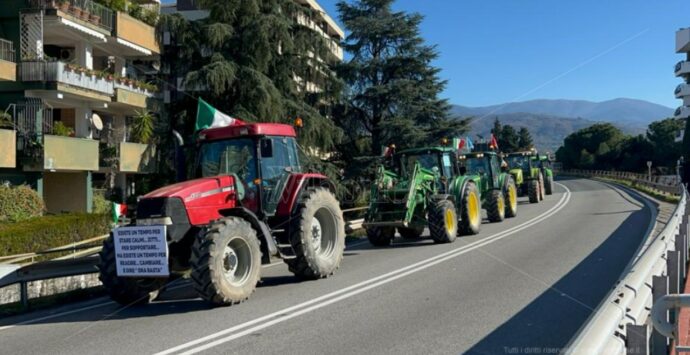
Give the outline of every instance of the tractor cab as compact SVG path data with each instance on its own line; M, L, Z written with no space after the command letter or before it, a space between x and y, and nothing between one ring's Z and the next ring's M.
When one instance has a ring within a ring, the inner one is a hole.
M455 175L457 170L457 166L454 161L454 150L444 147L432 147L428 148L409 149L402 151L394 155L393 160L394 167L399 171L401 175L407 175L414 167L415 163L419 163L420 167L429 170L433 171L439 175L448 179Z
M268 216L274 215L281 195L291 174L301 172L295 132L292 126L279 124L250 124L239 127L228 127L209 129L201 132L199 142L195 173L197 178L204 178L230 175L238 179L239 201L242 206L257 214L261 212Z
M492 182L491 186L498 186L499 184L500 170L500 162L498 156L495 152L475 152L477 153L462 154L458 156L460 171L463 175L476 175L480 177L481 184L484 185L490 181ZM481 192L487 188L480 188Z
M530 170L536 166L533 153L528 151L529 152L521 152L511 153L507 155L506 160L508 164L510 169L519 169L528 174Z

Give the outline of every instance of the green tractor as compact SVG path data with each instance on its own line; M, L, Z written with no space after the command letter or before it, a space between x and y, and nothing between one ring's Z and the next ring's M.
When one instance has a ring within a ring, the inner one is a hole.
M551 161L548 155L536 155L533 159L537 161L537 165L541 171L544 178L544 190L546 195L552 195L553 193L554 175L553 170L551 165Z
M534 158L535 153L531 151L510 153L505 157L508 164L509 172L517 183L519 196L528 195L530 203L538 203L544 199L545 191L545 182L544 175L539 166L539 162Z
M461 172L464 176L476 182L481 193L481 198L483 205L486 209L488 218L490 222L500 222L507 218L511 218L517 216L517 188L513 176L500 170L501 166L500 159L496 153L492 151L486 152L476 152L464 154L458 156Z
M460 176L456 158L456 150L448 147L430 147L428 148L409 149L392 155L386 159L383 165L378 168L377 175L371 189L370 204L366 214L364 223L369 241L376 246L389 246L395 235L396 227L402 238L417 238L422 234L425 228L429 227L431 238L438 243L452 243L458 234L478 234L481 223L481 206L480 195L476 184L471 178Z

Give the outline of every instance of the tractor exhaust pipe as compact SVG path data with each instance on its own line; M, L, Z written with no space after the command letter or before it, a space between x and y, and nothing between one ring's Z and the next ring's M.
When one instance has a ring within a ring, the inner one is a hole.
M184 148L184 140L179 132L175 130L171 130L175 139L175 163L176 181L179 182L186 180L186 163Z

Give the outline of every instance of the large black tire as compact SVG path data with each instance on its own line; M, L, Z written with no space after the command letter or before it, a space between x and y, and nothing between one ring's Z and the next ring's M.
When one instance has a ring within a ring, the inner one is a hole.
M539 174L539 187L540 185L539 192L539 199L540 201L544 200L545 196L545 183L543 174L540 171Z
M298 209L298 213L291 226L290 242L296 255L295 259L285 259L290 271L298 277L304 279L318 279L326 277L334 273L339 267L343 258L345 243L345 225L343 215L338 202L334 195L328 190L324 188L309 189L307 194L302 200Z
M169 278L143 278L117 277L114 241L112 232L109 237L104 242L101 252L99 253L100 259L98 266L100 273L99 278L103 285L106 291L113 300L121 304L126 305L146 304L156 298L161 290L166 284Z
M547 175L545 181L545 191L546 195L552 195L553 193L553 176L551 176Z
M541 200L539 199L540 191L539 180L530 180L527 182L528 186L528 190L529 202L532 203L537 203Z
M458 216L453 202L448 200L440 200L432 203L428 215L428 219L431 238L437 243L451 243L456 240L458 229Z
M517 188L513 179L510 175L506 177L506 182L504 186L504 198L506 207L505 208L505 218L511 218L516 217L517 213L517 208L518 204L517 197Z
M503 193L499 190L491 190L487 199L487 215L490 222L502 222L505 218L505 213L506 205Z
M460 208L461 208L461 217L459 223L459 232L463 235L474 235L479 233L482 220L481 211L482 211L481 200L477 187L473 182L468 182L465 186L462 192Z
M239 303L247 299L253 293L260 278L261 270L261 254L260 247L256 232L246 220L238 217L228 217L215 222L196 239L193 246L191 259L192 271L191 276L195 289L201 298L215 305L226 306Z
M389 246L394 238L395 232L395 227L370 227L366 229L366 231L369 242L374 246L383 247Z
M420 237L423 233L425 228L421 227L415 227L409 228L399 227L397 229L402 238L409 239L416 239Z

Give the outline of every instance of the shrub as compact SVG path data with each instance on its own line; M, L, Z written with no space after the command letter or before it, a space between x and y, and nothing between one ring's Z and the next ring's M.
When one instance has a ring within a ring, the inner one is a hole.
M107 214L111 213L111 202L104 197L102 193L94 193L93 198L93 214Z
M44 202L36 191L32 190L29 186L23 185L13 187L0 185L0 222L17 222L42 215L45 208Z
M26 253L42 251L106 234L110 231L110 219L108 215L96 214L75 214L54 215L34 218L20 222L0 225L0 256L12 255Z

